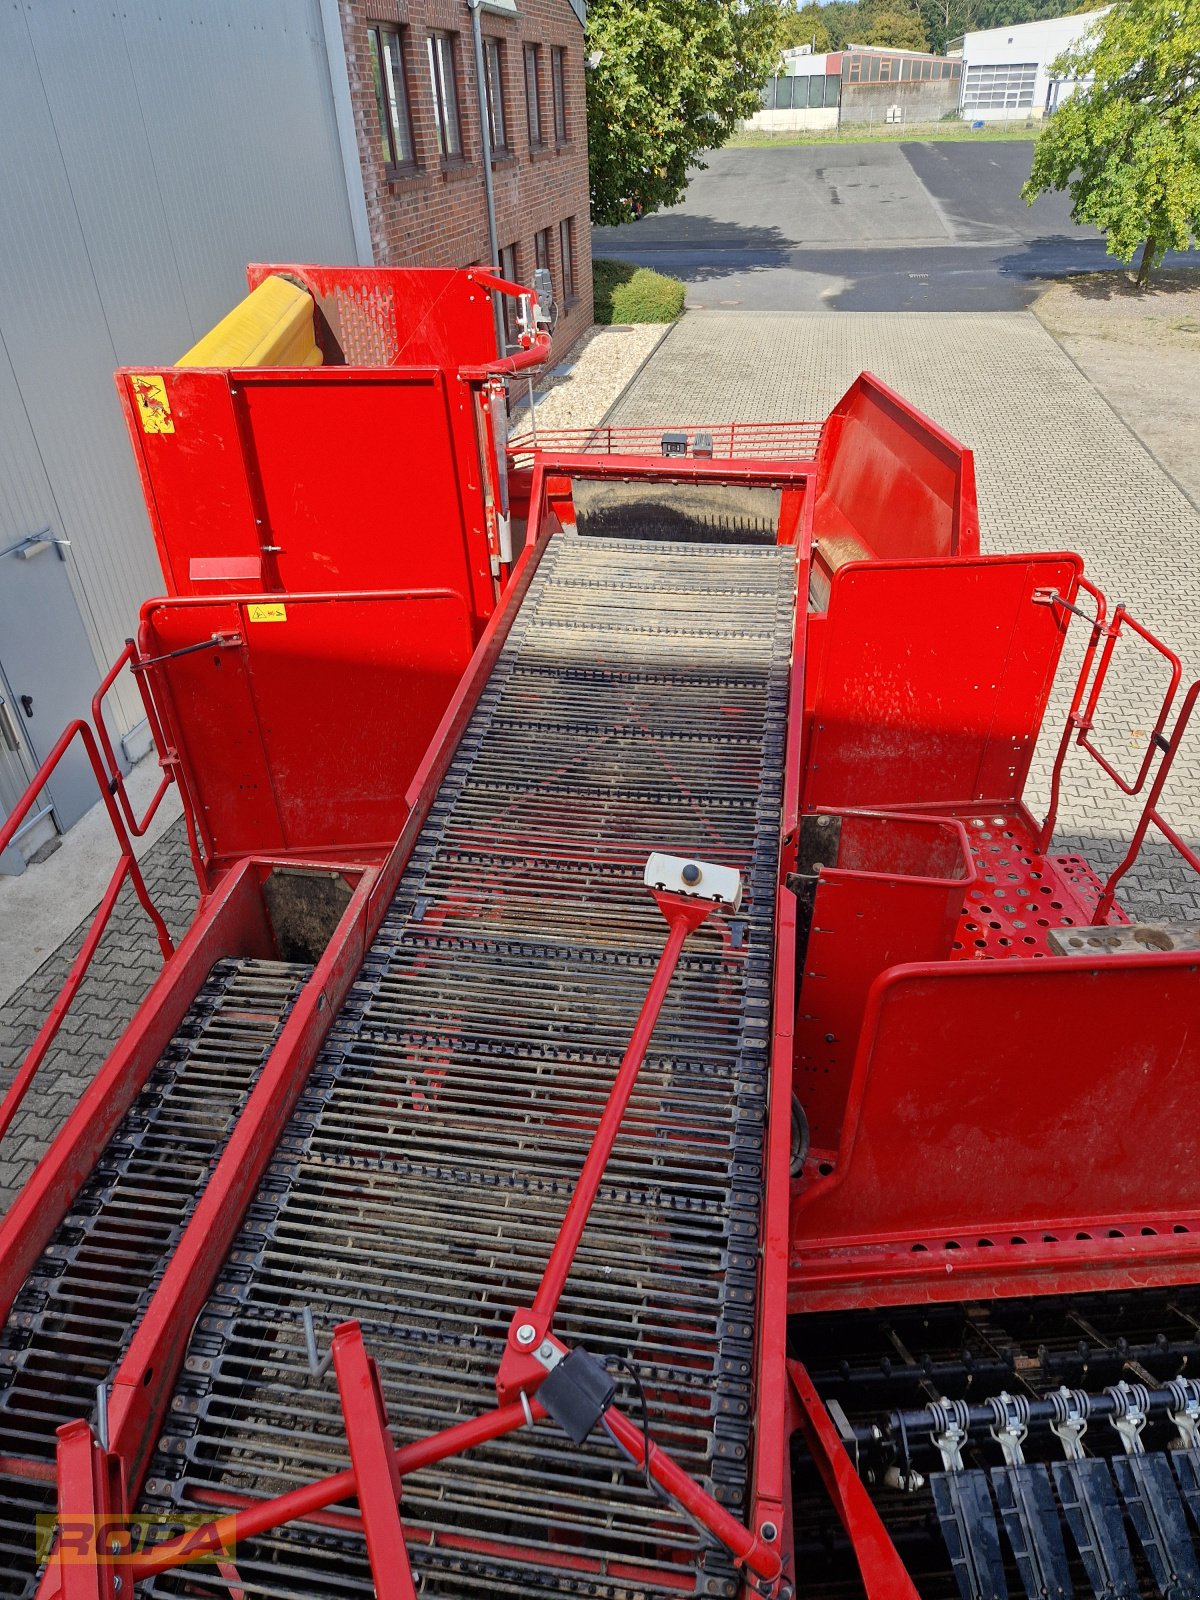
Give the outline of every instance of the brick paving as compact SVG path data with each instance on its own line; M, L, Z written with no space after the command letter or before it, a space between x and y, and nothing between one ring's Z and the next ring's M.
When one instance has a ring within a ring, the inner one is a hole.
M92 1077L160 970L161 957L151 924L126 883L84 984L0 1149L0 1210L5 1209ZM89 917L0 1009L0 1092L6 1088L60 989L90 923ZM148 889L175 938L186 929L199 899L182 824L179 820L146 853L141 862Z
M1093 580L1180 653L1185 685L1200 672L1200 513L1032 314L845 314L826 316L705 310L687 314L658 349L610 419L615 423L698 423L724 420L769 421L823 417L862 369L875 373L974 450L984 548L991 551L1072 550L1080 553ZM1068 762L1058 838L1064 848L1080 850L1101 871L1111 870L1123 856L1137 810L1085 756L1074 751ZM1140 762L1165 683L1160 662L1130 639L1115 660L1098 720L1103 746L1121 769L1132 773ZM1129 912L1149 919L1200 917L1200 880L1153 834L1120 892ZM1200 723L1199 719L1178 756L1161 808L1193 848L1200 846ZM1027 798L1036 814L1044 805L1046 780L1075 663L1070 644L1031 772Z
M1113 602L1123 599L1183 654L1186 679L1200 671L1200 514L1031 315L843 315L828 317L708 311L689 315L672 331L623 400L614 421L677 423L822 417L861 369L868 367L974 448L986 550L1076 549ZM0 1208L8 1202L99 1065L159 969L158 950L148 923L127 887L74 1010L0 1152ZM1070 768L1060 839L1102 869L1116 865L1129 835L1130 805L1078 755ZM0 1087L6 1084L58 989L85 931L83 925L0 1010ZM1166 847L1149 846L1122 895L1129 909L1149 917L1200 916L1200 886ZM147 881L174 934L185 929L197 900L182 825L176 823L143 859ZM1148 660L1130 650L1130 669L1116 686L1104 724L1118 757L1135 766L1144 747L1155 680ZM1200 841L1200 727L1181 755L1164 806L1190 843ZM1044 790L1049 739L1040 746L1030 785L1033 803Z

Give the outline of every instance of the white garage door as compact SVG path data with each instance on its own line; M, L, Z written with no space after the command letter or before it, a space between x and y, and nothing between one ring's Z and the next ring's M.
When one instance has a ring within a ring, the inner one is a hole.
M1026 110L1032 107L1037 69L1037 63L997 63L968 66L961 109L964 115L981 112Z

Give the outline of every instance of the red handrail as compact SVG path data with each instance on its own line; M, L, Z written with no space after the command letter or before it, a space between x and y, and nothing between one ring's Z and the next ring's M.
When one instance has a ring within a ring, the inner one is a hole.
M115 756L103 714L103 701L125 665L129 663L134 670L155 742L160 751L164 749L155 709L145 690L142 676L135 671L139 660L134 642L127 639L125 647L99 685L91 703L92 720L103 752L109 775L109 790L119 799L129 832L138 837L143 836L172 781L171 773L166 771L140 822L136 819L121 770Z
M116 798L119 793L135 834L144 832L171 780L165 777L139 826L135 821L102 719L97 724L109 763L107 768L94 732L87 722L77 718L67 726L42 764L16 808L0 828L0 855L12 843L21 825L53 773L76 738L81 739L120 848L119 860L81 947L48 1014L0 1104L0 1140L4 1136L58 1032L89 968L127 876L153 925L164 962L174 953L174 946L165 923L150 897ZM103 681L93 702L93 713L130 655L129 646Z
M1181 680L1180 657L1119 604L1108 621L1106 599L1099 589L1081 576L1078 587L1092 597L1096 609L1091 616L1053 591L1038 591L1035 602L1060 607L1068 618L1078 616L1089 625L1090 632L1065 725L1052 769L1049 806L1035 845L1040 853L1048 849L1058 813L1062 774L1068 749L1073 742L1082 747L1124 794L1133 797L1142 791L1156 756L1161 757L1126 854L1105 883L1094 912L1098 923L1106 921L1113 907L1117 887L1139 855L1151 823L1191 867L1200 873L1200 857L1158 811L1158 803L1200 696L1200 679L1192 683L1185 694L1170 737L1164 732ZM1116 645L1125 626L1130 628L1168 664L1168 682L1140 765L1133 779L1125 778L1092 741L1096 713ZM1095 659L1101 639L1105 640L1098 664Z
M1200 855L1185 842L1175 828L1158 811L1158 802L1200 695L1200 678L1189 686L1132 838L1127 854L1108 879L1096 908L1097 921L1105 921L1114 902L1116 888L1139 855L1150 824L1154 824L1172 846L1194 870L1200 873Z

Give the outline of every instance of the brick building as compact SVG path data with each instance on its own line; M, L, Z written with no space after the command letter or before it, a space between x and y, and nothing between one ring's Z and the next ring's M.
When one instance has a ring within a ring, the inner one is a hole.
M549 267L559 311L554 350L561 355L592 323L592 296L582 0L482 0L477 9L465 0L339 0L373 258L377 264L459 266L497 262L506 276L531 284L535 266ZM490 149L490 198L485 151Z

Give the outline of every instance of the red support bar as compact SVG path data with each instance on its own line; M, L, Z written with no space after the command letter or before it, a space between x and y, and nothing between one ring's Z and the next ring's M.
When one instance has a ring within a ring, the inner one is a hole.
M366 1539L369 1562L377 1600L416 1600L416 1592L399 1513L401 1481L387 1426L387 1414L376 1363L366 1352L358 1322L347 1322L336 1327L332 1342L333 1363L340 1395L355 1484Z
M886 1530L867 1491L802 1363L789 1359L787 1369L799 1407L801 1430L829 1496L849 1537L859 1565L867 1600L919 1600L918 1593Z
M250 1502L246 1508L216 1519L204 1529L166 1541L131 1557L131 1575L136 1582L169 1570L188 1560L202 1533L209 1548L231 1548L292 1521L301 1520L357 1494L354 1469L348 1469L268 1501ZM502 1406L392 1452L394 1469L400 1480L416 1471L506 1435L547 1416L545 1410L535 1399L524 1405L518 1403Z
M591 1211L686 938L706 920L717 904L712 900L654 891L654 897L668 923L669 934L617 1073L530 1310L516 1311L495 1383L502 1401L525 1389L533 1390L546 1373L532 1353L549 1329Z
M123 1486L118 1463L96 1440L88 1423L79 1419L58 1429L57 1455L59 1494L57 1547L49 1568L57 1577L59 1600L119 1600L129 1544Z
M166 924L149 895L123 819L117 807L96 739L88 723L76 718L59 737L18 804L0 829L0 855L9 846L40 792L76 737L81 739L120 848L120 858L82 946L53 1005L0 1105L0 1139L6 1132L47 1053L80 986L116 904L122 884L127 876L152 923L165 962L175 952Z
M780 1530L776 1528L772 1542L745 1528L651 1440L649 1447L648 1467L651 1477L732 1553L737 1564L747 1566L758 1578L773 1584L783 1570L778 1544ZM604 1421L615 1441L637 1466L645 1467L647 1459L643 1429L611 1406L605 1413Z

